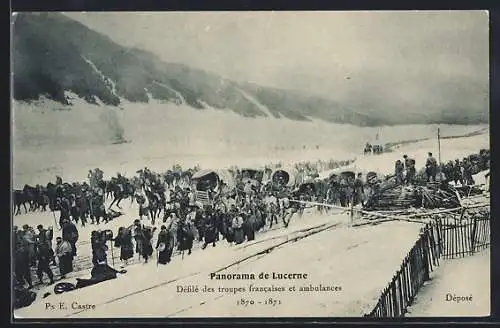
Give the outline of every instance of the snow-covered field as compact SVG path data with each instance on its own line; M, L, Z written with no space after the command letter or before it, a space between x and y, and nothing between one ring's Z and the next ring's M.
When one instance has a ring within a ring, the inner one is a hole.
M167 266L157 266L154 260L147 264L135 264L127 267L128 272L114 280L59 295L42 296L50 287L41 288L35 303L28 307L15 311L15 316L23 318L92 317L155 317L176 316L195 317L220 316L361 316L373 308L382 289L386 286L417 238L420 224L396 222L374 226L348 227L346 213L321 215L313 211L294 219L288 229L281 228L259 234L254 242L231 247L224 241L204 250L197 249L189 256L177 256ZM364 128L320 122L309 123L269 119L245 119L232 113L210 110L197 111L183 106L155 104L124 105L125 111L114 110L114 114L103 114L104 108L75 102L75 109L54 113L50 106L63 107L47 102L36 108L21 103L15 104L13 177L15 186L53 181L56 174L67 180L85 180L88 169L99 167L109 176L121 172L129 177L145 165L155 170L170 168L175 162L188 167L197 163L206 168L217 168L234 164L247 165L322 159L357 159L355 165L361 170L373 170L389 173L393 171L394 161L406 153L417 160L417 166L423 165L427 151L438 153L436 139L402 146L396 152L366 157L360 155L365 142L373 141L377 132L382 142L435 137L437 126L411 126ZM289 272L309 274L306 280L211 280L209 274L230 264L304 233L299 230L318 226L322 224L338 224L329 230L283 245L269 253L256 256L221 272L234 273ZM454 160L489 147L489 134L441 141L441 159ZM90 277L90 233L96 226L80 228L77 271L65 281L73 282L75 277ZM15 225L31 224L56 225L51 212L22 214L13 218ZM221 292L177 293L177 286L246 287L247 291L234 294ZM137 216L137 207L123 200L125 215L100 228L110 228L116 233L119 226L129 226ZM131 143L116 145L103 145L113 136L109 115L116 115ZM478 130L484 126L441 126L441 135L458 135ZM341 291L329 292L297 291L300 286L309 285L340 286ZM257 286L283 286L287 291L279 293L248 292L249 284ZM72 308L72 302L95 304L95 309L81 312ZM60 304L66 304L67 309L48 310L45 303ZM241 299L255 302L246 306L236 303ZM287 289L294 285L298 289L294 292ZM118 258L119 248L113 254ZM271 304L264 304L272 297Z
M279 229L260 234L255 241L236 246L230 246L225 242L219 242L215 248L210 246L203 250L196 250L189 256L176 256L170 265L157 266L154 260L148 263L129 266L127 273L114 280L59 295L53 294L44 299L40 298L50 287L41 290L35 303L26 308L16 310L15 315L22 318L61 317L152 317L179 316L185 317L226 316L360 316L371 309L388 279L400 264L400 260L413 244L420 228L419 224L392 223L375 227L348 228L346 214L319 215L313 211L304 215L301 219L295 218L288 229ZM306 273L310 276L305 280L210 280L210 273L215 272L237 261L304 233L299 231L323 224L336 225L331 229L283 246L267 254L260 255L222 271L219 273L254 273L257 277L260 272ZM335 292L300 292L299 287L311 285L338 286L343 290ZM285 286L287 292L275 293L248 292L249 284L257 286ZM210 287L217 289L212 293L177 293L177 286L189 286ZM80 256L90 255L90 245L86 242L85 233L92 228L82 229L82 236L78 246ZM73 302L95 304L95 310L81 312L70 307ZM219 286L226 288L246 287L247 291L235 294L217 291ZM48 311L45 303L57 304L61 302L68 304L68 309ZM76 276L89 277L88 269L77 273L64 281L74 282ZM242 298L256 303L245 307L236 303ZM263 304L270 297L282 303L273 306ZM297 290L293 293L288 290L294 284ZM120 226L117 220L112 226Z
M377 132L381 144L403 140L437 137L437 125L415 125L371 128L354 126L346 124L332 124L321 121L301 122L284 119L256 118L244 118L231 112L212 109L196 110L183 105L177 106L152 100L149 104L130 104L124 100L123 110L101 106L90 105L76 98L70 110L59 104L46 100L32 104L14 102L13 175L14 186L21 187L25 184L46 183L55 179L56 174L70 181L86 179L88 170L99 166L106 175L116 175L117 171L131 175L145 166L155 170L165 170L178 163L185 167L199 164L205 168L219 168L234 165L262 165L280 162L284 164L307 160L351 159L361 156L366 141L376 143ZM462 135L478 130L486 126L441 126L441 136ZM116 145L110 142L120 130L131 143ZM443 159L446 154L447 141L453 142L453 148L461 149L463 140L452 139L442 141ZM425 153L428 149L437 153L437 140L417 152ZM471 141L472 148L478 152L477 141ZM481 143L489 145L487 133L483 138ZM469 149L463 149L461 153L469 152ZM392 163L388 167L392 170Z
M463 316L489 316L491 307L490 302L491 298L490 275L490 249L488 248L468 257L460 259L444 260L434 273L430 276L432 280L425 285L417 296L415 302L408 310L407 317L441 316L445 317L450 316L456 317ZM458 298L453 299L454 295Z

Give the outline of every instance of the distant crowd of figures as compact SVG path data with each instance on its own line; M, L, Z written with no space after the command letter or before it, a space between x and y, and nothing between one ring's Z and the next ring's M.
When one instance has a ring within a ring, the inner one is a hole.
M490 151L482 148L478 154L472 154L462 159L449 160L448 162L438 164L430 151L426 160L425 166L418 176L415 167L415 160L409 157L405 154L402 160L396 160L394 175L399 183L409 184L414 183L416 179L422 180L423 175L427 182L436 182L437 180L447 182L453 182L456 186L459 182L462 186L469 185L475 185L473 175L490 168Z
M381 145L373 145L369 143L366 143L364 150L364 154L380 154L384 152L384 147Z

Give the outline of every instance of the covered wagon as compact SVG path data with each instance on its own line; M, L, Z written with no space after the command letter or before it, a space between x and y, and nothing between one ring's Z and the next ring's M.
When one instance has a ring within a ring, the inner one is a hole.
M282 187L292 187L296 185L296 181L298 173L296 169L294 168L279 168L274 171L271 175L271 179L270 181L273 186Z
M195 194L195 200L205 205L212 205L214 200L218 195L229 192L235 188L235 179L231 172L227 170L201 170L192 175L191 181Z

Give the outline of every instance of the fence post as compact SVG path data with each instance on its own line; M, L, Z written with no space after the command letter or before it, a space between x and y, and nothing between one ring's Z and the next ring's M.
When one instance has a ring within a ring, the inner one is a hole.
M423 266L424 272L423 277L423 281L427 281L430 280L429 265L429 261L428 254L429 256L428 241L428 231L430 230L426 230L420 235L422 245L423 257Z
M477 224L477 218L474 217L473 224L473 226L471 238L471 254L473 255L475 252L475 244Z
M442 258L441 257L443 253L443 247L442 232L443 234L442 227L442 223L440 219L438 218L436 221L436 231L437 235L438 251L438 258Z
M354 207L353 202L351 199L350 210L349 227L352 227L354 219Z

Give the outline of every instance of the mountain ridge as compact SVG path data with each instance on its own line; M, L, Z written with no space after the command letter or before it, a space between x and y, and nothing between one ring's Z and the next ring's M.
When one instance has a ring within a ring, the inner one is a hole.
M108 37L70 18L58 13L27 13L15 15L13 34L13 93L16 100L33 101L44 95L63 104L69 104L64 91L71 91L89 103L96 104L98 99L107 105L120 106L120 98L133 102L149 102L148 92L155 99L180 104L184 103L193 108L202 110L208 106L221 110L230 110L245 117L265 117L271 115L275 118L284 118L301 121L308 121L312 118L339 123L346 123L362 126L439 123L448 124L473 124L488 122L488 113L478 112L457 113L453 110L425 115L407 113L401 114L367 108L357 109L340 104L334 100L293 90L264 87L254 83L233 81L215 74L181 64L164 62L157 55L140 49L123 47Z

